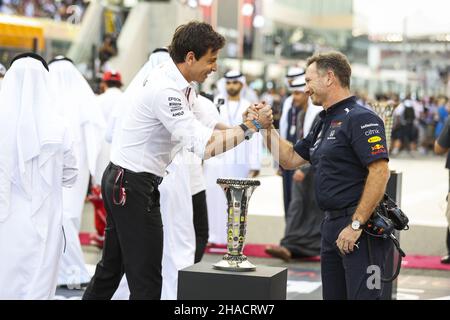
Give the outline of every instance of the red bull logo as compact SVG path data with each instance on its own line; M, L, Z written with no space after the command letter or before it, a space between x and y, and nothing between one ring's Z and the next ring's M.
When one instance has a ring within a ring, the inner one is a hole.
M374 151L381 150L385 148L384 146L380 144L377 144L371 147L372 151Z

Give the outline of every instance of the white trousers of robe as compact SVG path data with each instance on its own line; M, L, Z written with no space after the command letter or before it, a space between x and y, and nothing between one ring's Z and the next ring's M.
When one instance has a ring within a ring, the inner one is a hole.
M57 283L58 265L62 251L63 241L61 214L61 208L51 207L61 205L60 201L55 202L51 199L42 205L47 206L39 210L43 215L34 219L30 218L31 206L31 201L27 201L13 185L11 192L11 214L4 222L0 223L0 300L7 299L20 299L33 300L54 298ZM37 225L42 225L41 233L38 232Z
M183 161L182 153L181 152L176 155L174 159L167 169L169 173L164 179L159 188L162 219L164 228L163 256L162 265L162 278L163 276L161 300L177 300L178 271L194 264L196 244L195 233L193 222L193 217L192 198L190 186L189 165ZM124 300L129 298L129 289L124 276L112 299L115 300Z
M81 219L88 187L90 174L87 164L80 164L77 181L72 188L63 188L63 221L65 240L65 250L62 255L60 265L58 277L58 285L66 285L75 288L78 284L90 282L90 277L88 271L85 265L84 258L79 238L79 234L81 223Z

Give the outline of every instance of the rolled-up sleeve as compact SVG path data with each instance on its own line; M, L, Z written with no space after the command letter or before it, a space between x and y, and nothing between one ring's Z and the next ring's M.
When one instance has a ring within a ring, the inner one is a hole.
M209 128L203 125L197 120L189 109L186 104L185 98L177 89L168 88L163 90L162 90L157 94L153 103L153 110L157 118L162 122L164 126L172 135L172 140L180 142L183 147L200 157L203 158L204 156L206 146L213 132L213 128Z

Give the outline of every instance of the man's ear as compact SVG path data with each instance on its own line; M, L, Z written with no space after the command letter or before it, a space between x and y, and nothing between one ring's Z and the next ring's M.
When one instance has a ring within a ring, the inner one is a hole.
M185 60L185 61L190 67L196 60L195 55L193 51L189 51L186 55Z
M327 73L327 77L326 84L328 87L332 85L334 82L335 84L336 78L334 72L332 70L328 70Z

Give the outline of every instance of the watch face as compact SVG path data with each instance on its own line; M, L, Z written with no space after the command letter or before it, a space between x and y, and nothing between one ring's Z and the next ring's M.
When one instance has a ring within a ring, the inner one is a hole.
M356 221L353 221L351 227L352 225L352 229L357 230L361 229L360 228L360 222L358 220L354 220Z

